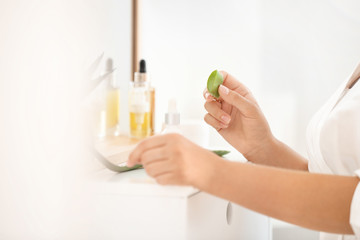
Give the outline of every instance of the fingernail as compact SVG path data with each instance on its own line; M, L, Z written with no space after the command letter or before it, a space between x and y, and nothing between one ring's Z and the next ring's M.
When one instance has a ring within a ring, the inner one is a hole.
M132 167L133 165L133 163L129 162L128 161L126 165L128 166L126 167Z
M223 85L220 85L219 87L219 91L221 95L228 95L229 91L229 89Z
M210 94L207 92L205 94L205 99L209 99L208 98Z
M226 124L228 124L230 122L231 118L229 116L225 115L224 115L222 117L221 115L221 120Z

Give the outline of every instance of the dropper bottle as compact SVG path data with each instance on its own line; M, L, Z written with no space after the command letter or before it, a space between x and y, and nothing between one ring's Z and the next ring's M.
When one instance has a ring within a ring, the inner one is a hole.
M150 98L148 80L147 82L146 66L145 61L141 60L140 63L140 71L134 73L134 80L130 87L129 100L130 127L130 137L138 139L144 138L150 136L151 132L150 123Z

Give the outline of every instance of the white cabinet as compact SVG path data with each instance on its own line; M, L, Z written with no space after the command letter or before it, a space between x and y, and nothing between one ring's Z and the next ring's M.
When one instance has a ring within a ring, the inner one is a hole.
M144 170L138 170L120 174L116 174L104 169L94 180L91 186L91 200L87 201L86 222L86 234L82 234L79 238L99 240L104 239L108 240L133 239L145 240L147 239L196 240L242 239L271 240L271 231L269 218L243 208L227 201L197 190L191 187L167 186L160 186L147 176Z

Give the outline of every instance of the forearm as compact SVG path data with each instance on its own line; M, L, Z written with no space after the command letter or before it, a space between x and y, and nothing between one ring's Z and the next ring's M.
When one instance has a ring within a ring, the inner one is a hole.
M327 175L315 174L299 171L295 171L257 165L223 161L219 161L214 164L214 171L209 171L205 181L196 183L195 186L202 190L212 194L229 200L245 207L269 216L304 227L321 231L346 234L353 234L349 221L350 207L353 194L356 187L359 181L356 177L351 177Z
M254 163L271 166L284 168L298 170L308 171L308 163L306 159L285 144L275 138L273 138L267 142L265 146L259 150L251 152L245 156L248 160Z

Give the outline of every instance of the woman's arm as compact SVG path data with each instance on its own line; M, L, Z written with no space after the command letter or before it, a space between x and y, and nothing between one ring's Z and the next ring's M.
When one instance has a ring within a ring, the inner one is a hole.
M285 144L273 137L267 144L267 146L263 146L260 151L256 149L245 154L244 153L244 157L251 162L264 165L277 167L289 169L296 170L308 171L308 161L302 156Z
M220 161L214 162L213 171L208 171L204 179L196 178L195 186L204 191L229 200L245 207L269 216L310 229L327 232L343 234L354 234L349 223L351 200L359 180L355 177L315 174L299 171L280 169L271 167L232 162Z
M139 163L143 164L147 173L154 178L159 184L192 185L199 189L241 205L245 207L278 219L311 229L328 232L347 234L351 234L352 230L349 224L350 205L354 191L359 181L356 177L351 177L317 174L301 171L290 170L252 164L226 161L213 153L200 147L178 134L169 134L151 137L141 142L129 156L128 167Z

